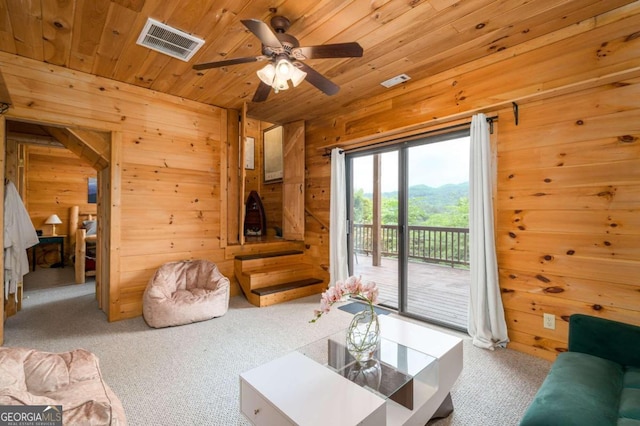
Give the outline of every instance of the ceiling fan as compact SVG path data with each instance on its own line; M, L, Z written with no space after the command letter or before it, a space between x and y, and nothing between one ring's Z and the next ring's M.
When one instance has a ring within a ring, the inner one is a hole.
M305 79L314 86L328 95L335 95L339 90L339 86L306 64L302 62L307 59L360 57L364 54L362 47L356 42L300 47L298 40L286 32L290 26L290 21L284 16L274 16L270 21L274 31L264 22L256 19L250 19L240 21L262 42L262 55L251 57L244 57L214 62L197 64L192 67L196 70L202 70L258 61L269 61L268 65L256 72L261 81L253 97L252 102L261 102L266 100L272 87L276 93L289 88L289 80L295 87Z

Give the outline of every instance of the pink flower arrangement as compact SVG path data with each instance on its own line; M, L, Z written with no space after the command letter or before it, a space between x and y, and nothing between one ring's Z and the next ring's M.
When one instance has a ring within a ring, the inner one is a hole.
M363 283L361 277L350 276L346 281L337 281L333 287L329 287L321 296L320 308L314 311L314 317L310 322L315 322L324 314L329 313L331 306L337 302L346 300L347 297L352 296L367 303L373 312L373 305L377 303L378 291L376 284L372 282Z

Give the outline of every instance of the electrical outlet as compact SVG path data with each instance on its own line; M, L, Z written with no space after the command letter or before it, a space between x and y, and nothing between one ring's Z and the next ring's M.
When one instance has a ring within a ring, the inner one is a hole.
M551 329L555 330L555 315L546 313L544 313L543 316L543 324L544 328Z

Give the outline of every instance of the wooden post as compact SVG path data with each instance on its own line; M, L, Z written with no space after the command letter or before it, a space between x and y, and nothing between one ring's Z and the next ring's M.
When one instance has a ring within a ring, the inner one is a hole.
M372 266L381 266L381 239L382 235L381 228L381 155L376 153L373 157L373 211L372 218L373 222L372 229Z

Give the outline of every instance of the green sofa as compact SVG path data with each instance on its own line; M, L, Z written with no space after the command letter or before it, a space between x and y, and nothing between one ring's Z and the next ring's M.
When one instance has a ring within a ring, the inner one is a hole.
M559 354L549 373L521 421L521 426L604 426L608 425L625 426L640 426L640 327L628 324L585 315L574 314L570 317L569 328L569 351Z

